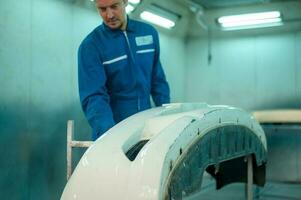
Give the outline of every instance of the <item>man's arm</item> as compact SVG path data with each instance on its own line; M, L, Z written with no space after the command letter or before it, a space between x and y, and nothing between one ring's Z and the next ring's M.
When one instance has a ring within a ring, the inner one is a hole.
M153 100L156 106L161 106L161 105L166 103L170 103L170 91L169 86L166 80L165 74L160 61L160 49L158 33L155 30L154 39L155 45L155 49L154 64L152 72L152 77L151 92Z
M107 92L106 85L106 74L100 58L96 48L92 41L86 40L81 44L78 53L78 72L79 92L81 104L82 108L89 123L93 130L92 140L95 140L110 128L115 125L111 108L109 104L109 96Z

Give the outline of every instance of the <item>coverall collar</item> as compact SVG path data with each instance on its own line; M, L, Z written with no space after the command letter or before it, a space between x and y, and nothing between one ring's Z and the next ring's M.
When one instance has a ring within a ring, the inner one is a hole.
M120 29L113 30L110 28L104 23L103 22L103 26L104 30L114 37L116 37L122 33L123 31ZM129 17L127 15L127 25L126 30L127 32L131 32L135 31L135 25Z

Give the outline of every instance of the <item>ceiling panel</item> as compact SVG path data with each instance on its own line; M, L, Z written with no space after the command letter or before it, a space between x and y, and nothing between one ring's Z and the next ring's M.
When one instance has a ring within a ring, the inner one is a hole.
M299 1L297 0L190 0L193 2L203 6L204 7L208 9L213 8L231 7L236 6L242 6L246 5L259 4L271 2L276 2L287 1L285 2L292 1Z

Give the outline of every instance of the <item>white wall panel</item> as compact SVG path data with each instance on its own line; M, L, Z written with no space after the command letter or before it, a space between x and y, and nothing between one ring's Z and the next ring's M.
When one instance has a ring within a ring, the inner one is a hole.
M77 48L83 37L101 22L100 17L96 13L73 4L69 1L51 0L33 0L13 1L0 1L0 83L1 87L0 94L0 117L1 147L0 154L7 159L0 167L0 191L2 199L58 199L65 183L65 128L67 119L76 119L77 138L90 139L90 130L80 108L77 87ZM74 158L78 157L76 151Z
M233 105L246 108L251 104L256 103L255 90L255 78L254 80L255 69L251 66L254 66L254 57L250 56L250 53L254 51L253 37L248 38L232 39L227 39L223 40L219 39L216 45L217 51L214 58L218 64L216 67L219 68L220 74L220 82L221 86L220 88L221 98L220 103L228 105Z
M31 56L31 20L30 14L31 12L31 6L29 2L10 1L6 2L1 0L0 5L0 68L1 98L1 104L6 103L14 103L19 102L19 104L14 105L20 110L25 111L28 97L29 76L30 72Z
M300 59L298 55L300 43L300 33L284 33L282 34L242 37L235 38L231 37L224 38L222 37L214 38L212 44L212 61L211 65L207 65L207 55L206 51L208 42L206 38L195 39L191 39L188 44L188 51L189 55L187 63L186 101L205 101L209 103L226 104L237 106L247 109L272 108L286 108L295 107L301 104L297 102L300 89Z
M1 199L24 199L29 191L23 188L28 182L28 177L27 173L28 169L28 155L23 151L27 146L25 138L27 134L27 116L23 113L28 113L29 107L29 89L30 75L31 51L30 47L31 41L31 19L30 15L31 11L31 4L25 1L0 1L0 87L0 132L1 136L0 143L0 153L1 157L0 172L0 189ZM22 150L18 149L21 140L24 145Z
M299 31L299 32L295 34L296 39L295 44L295 52L294 57L295 55L295 60L296 64L295 69L296 78L295 83L296 90L295 93L296 93L295 97L296 107L301 107L301 55L301 31Z
M206 102L210 104L215 104L220 102L220 74L219 70L216 66L216 60L213 58L212 62L209 66L208 61L208 42L205 40L191 40L188 44L187 54L186 55L187 65L185 65L186 71L186 78L187 82L185 91L186 97L185 101L200 102ZM213 46L212 51L212 54L215 55L215 49ZM211 44L214 46L216 44Z
M171 91L171 101L174 102L183 102L184 96L185 74L185 61L186 57L185 48L184 42L180 39L176 37L171 37L162 33L160 35L160 40L161 52L160 56L162 65L165 71L166 76L167 80L169 83Z
M257 103L259 107L286 107L290 105L293 101L295 97L295 39L294 34L282 34L284 35L265 36L261 37L257 37L256 42L255 56L256 60L257 86L257 97L261 100Z

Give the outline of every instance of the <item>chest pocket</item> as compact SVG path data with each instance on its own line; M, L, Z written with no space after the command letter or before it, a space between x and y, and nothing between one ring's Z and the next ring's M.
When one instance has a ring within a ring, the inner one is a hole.
M107 73L110 75L115 74L113 73L117 73L121 71L126 66L128 57L127 55L122 55L108 60L106 60L102 63L105 68Z
M146 76L150 76L151 74L152 69L154 62L155 49L153 48L148 48L146 49L138 50L136 51L137 59L141 68L143 72Z

